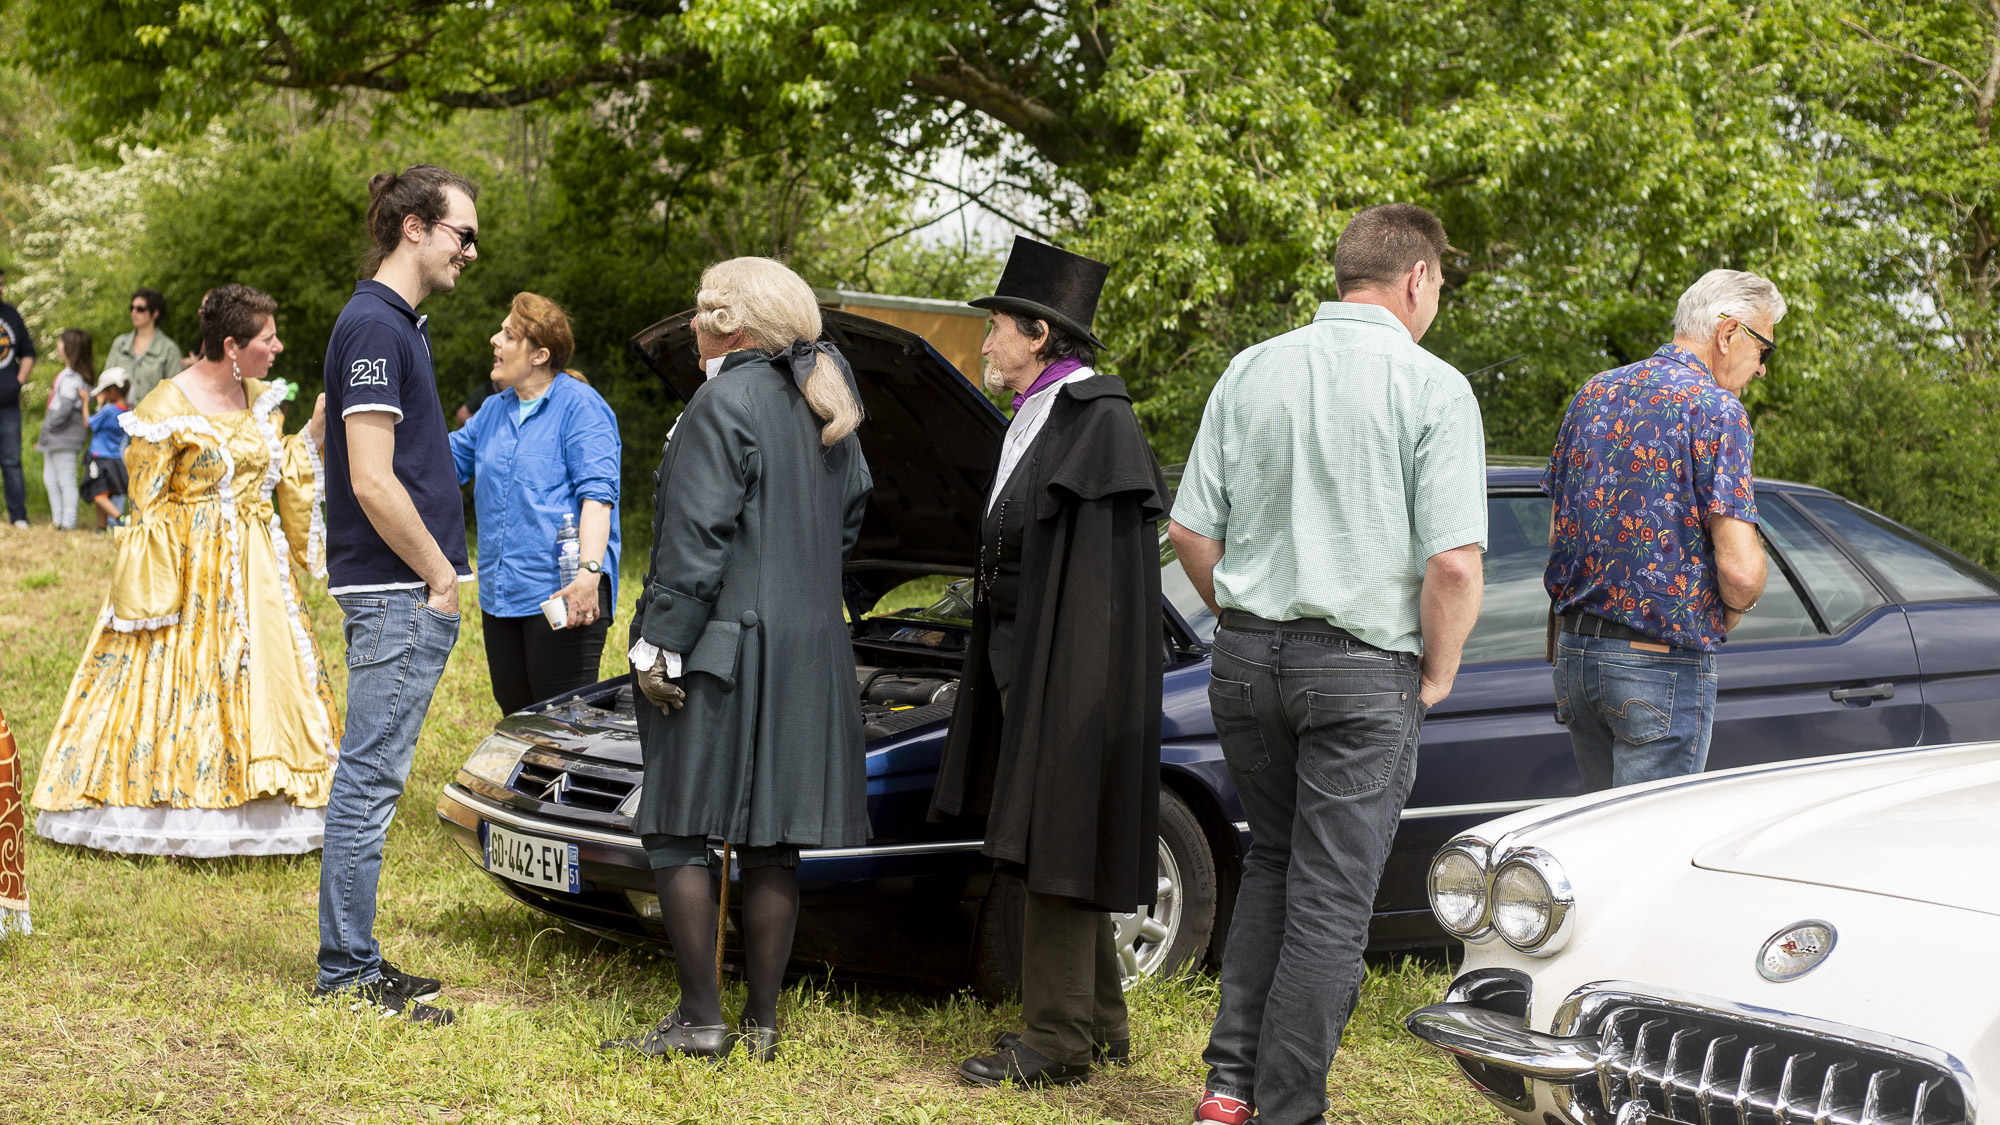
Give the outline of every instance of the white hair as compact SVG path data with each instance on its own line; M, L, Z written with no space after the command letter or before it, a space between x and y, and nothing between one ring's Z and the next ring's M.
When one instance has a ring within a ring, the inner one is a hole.
M1679 298L1674 325L1675 336L1693 339L1705 339L1713 335L1717 322L1725 317L1743 318L1755 312L1768 312L1774 325L1786 315L1789 307L1773 282L1754 273L1725 269L1714 269L1705 274L1688 288Z
M789 348L796 340L817 341L823 328L817 298L808 284L786 265L768 258L740 257L709 265L700 278L694 329L723 337L741 331L754 346L773 353ZM822 420L822 445L831 447L857 428L863 416L837 364L826 354L820 354L801 391L811 411Z

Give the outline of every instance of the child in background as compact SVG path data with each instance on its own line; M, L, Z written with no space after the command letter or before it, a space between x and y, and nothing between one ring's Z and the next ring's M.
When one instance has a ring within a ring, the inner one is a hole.
M124 367L106 369L95 385L94 395L99 407L89 418L90 444L83 493L96 506L98 531L122 525L121 515L129 483L123 454L130 439L120 425L120 419L128 410L126 390L129 380Z
M42 430L35 447L44 454L43 479L49 498L53 525L62 530L75 529L78 503L78 460L88 443L87 414L94 370L92 337L86 330L66 328L59 337L57 354L64 367L51 386Z

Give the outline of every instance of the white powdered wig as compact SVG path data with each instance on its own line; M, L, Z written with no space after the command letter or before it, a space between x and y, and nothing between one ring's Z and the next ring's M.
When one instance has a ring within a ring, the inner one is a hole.
M1716 324L1724 317L1743 318L1760 311L1768 312L1774 325L1786 315L1789 307L1773 282L1754 273L1725 269L1716 269L1708 272L1689 287L1679 299L1674 324L1675 336L1693 339L1705 339L1713 335Z

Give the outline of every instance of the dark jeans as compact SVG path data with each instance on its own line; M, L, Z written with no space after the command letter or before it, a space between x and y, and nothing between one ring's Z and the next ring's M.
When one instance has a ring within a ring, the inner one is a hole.
M612 616L613 598L608 577L600 576L598 615L593 623L554 630L540 612L528 617L502 617L482 612L485 649L493 695L503 714L513 714L529 705L598 682L600 660Z
M328 799L320 884L319 987L330 990L371 982L380 978L382 959L373 931L385 838L410 771L416 742L436 687L457 639L461 618L430 609L423 589L336 595L343 610L349 672L345 729Z
M3 488L8 522L26 521L27 517L25 481L22 466L22 421L19 406L0 408L0 488Z
M1718 682L1715 655L1676 647L1662 654L1634 648L1629 641L1565 633L1560 635L1554 676L1557 721L1566 725L1586 792L1703 772L1708 754Z
M1219 1011L1203 1058L1210 1068L1207 1089L1255 1104L1259 1123L1287 1125L1324 1120L1328 1070L1364 976L1363 954L1377 888L1414 774L1422 719L1417 656L1379 650L1314 621L1271 633L1223 627L1216 634L1210 691L1213 719L1252 834L1225 949Z

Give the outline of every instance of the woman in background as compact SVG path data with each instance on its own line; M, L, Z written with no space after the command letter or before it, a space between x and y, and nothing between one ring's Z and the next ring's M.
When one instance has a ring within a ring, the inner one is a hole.
M261 381L281 351L271 297L244 285L211 290L199 310L202 356L126 416L130 525L117 531L111 592L62 707L36 786L37 833L57 842L113 851L202 857L302 853L318 848L341 723L310 623L303 618L294 564L324 573L319 457L325 427L323 398L303 433L283 437L272 417L282 393Z
M74 530L79 497L78 472L79 456L88 443L89 402L94 374L92 338L85 330L72 328L62 331L57 347L59 361L65 365L52 384L43 425L35 447L44 454L43 478L49 499L53 525L62 530Z
M157 327L168 311L165 297L156 290L141 287L133 293L129 310L133 330L115 338L107 360L107 367L123 367L130 378L127 405L136 409L159 383L179 373L184 365L177 344Z
M622 445L613 411L579 373L563 370L575 348L568 318L553 301L525 291L517 295L499 331L492 336L494 382L499 388L450 439L460 483L473 483L478 530L479 595L492 692L504 715L595 681L616 595L620 541L618 513ZM575 579L565 582L559 574L558 537L566 516L579 533ZM554 597L561 597L564 628L556 629L540 607Z

